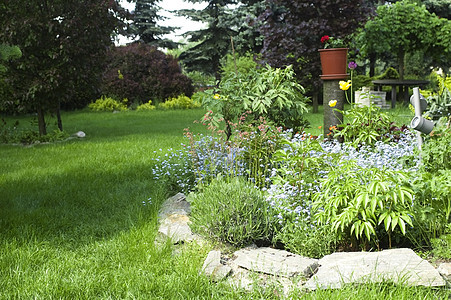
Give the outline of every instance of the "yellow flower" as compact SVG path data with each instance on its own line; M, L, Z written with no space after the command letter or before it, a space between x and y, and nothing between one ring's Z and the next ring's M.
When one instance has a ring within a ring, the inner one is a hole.
M349 81L341 81L339 82L340 88L340 89L345 91L349 89L351 86L351 80L347 80Z
M220 95L218 94L216 94L212 97L216 100L219 100L220 99Z
M330 108L331 107L335 107L337 103L337 100L330 100L329 103Z

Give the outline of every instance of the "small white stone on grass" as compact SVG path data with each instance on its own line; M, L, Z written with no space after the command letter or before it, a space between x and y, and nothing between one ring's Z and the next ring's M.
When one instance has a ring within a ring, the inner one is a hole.
M87 135L82 131L78 131L76 134L75 132L75 136L79 138L83 138Z

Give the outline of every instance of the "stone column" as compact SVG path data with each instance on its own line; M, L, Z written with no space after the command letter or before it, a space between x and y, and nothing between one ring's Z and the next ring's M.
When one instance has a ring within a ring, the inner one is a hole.
M323 125L324 131L324 138L330 133L329 127L336 126L343 122L343 114L335 110L343 111L344 107L345 97L344 91L341 90L339 86L339 80L347 80L345 79L335 80L323 80L323 95L324 117L324 121ZM332 107L329 106L329 100L337 100L336 106Z

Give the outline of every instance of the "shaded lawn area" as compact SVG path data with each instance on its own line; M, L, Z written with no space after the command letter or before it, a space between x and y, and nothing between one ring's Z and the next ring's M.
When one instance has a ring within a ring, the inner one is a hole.
M152 157L162 154L158 149L180 148L183 141L183 129L188 126L197 127L192 122L203 114L201 110L189 111L128 112L119 114L105 113L74 112L63 115L65 130L71 133L82 129L87 134L86 138L51 144L37 145L31 147L0 145L0 279L0 298L40 298L79 297L88 299L113 297L124 298L130 296L171 294L171 289L159 282L176 275L176 260L170 258L170 249L156 249L153 245L156 229L156 209L167 194L152 178ZM160 272L169 272L157 280L151 280ZM154 205L142 205L151 196ZM186 275L190 282L198 280L190 277L198 272ZM183 284L183 277L171 286ZM187 269L181 258L182 269Z

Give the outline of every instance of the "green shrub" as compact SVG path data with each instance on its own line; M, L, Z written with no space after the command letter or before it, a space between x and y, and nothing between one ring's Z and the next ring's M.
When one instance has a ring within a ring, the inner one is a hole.
M351 109L342 112L345 120L343 124L338 125L338 128L331 128L334 137L343 142L349 142L352 146L356 147L364 144L369 145L373 145L378 141L387 142L398 137L404 128L399 128L394 125L390 117L387 113L381 111L381 109L373 105L360 107L354 104Z
M138 106L137 106L136 110L139 111L145 111L154 110L156 108L153 104L152 106L152 100L149 100L149 101L145 103Z
M315 227L312 226L306 222L298 222L297 224L291 223L287 223L281 230L277 231L274 240L283 244L285 249L286 249L293 253L312 258L319 258L332 253L335 249L337 241L337 238L330 225L326 225Z
M403 234L406 234L406 224L413 226L411 217L412 213L411 207L413 199L413 192L409 187L407 174L402 171L396 171L385 168L361 168L353 161L343 161L341 165L331 170L326 177L321 179L321 190L313 195L313 208L315 212L315 218L322 224L330 224L340 238L350 238L362 241L364 243L370 242L375 236L376 244L382 237L376 232L378 228L380 232L387 232L389 247L391 247L391 235L397 226Z
M229 243L235 246L244 246L256 242L267 242L271 240L272 236L272 227L273 219L269 210L269 206L263 196L261 191L240 177L225 178L218 176L207 186L201 192L194 194L190 194L189 199L192 205L191 217L193 230L204 236L209 237L215 240Z
M364 75L354 75L352 79L352 89L353 91L357 91L361 89L363 87L369 87L373 86L372 80L374 80L374 79L368 76Z
M203 88L210 85L214 85L215 83L215 77L211 75L205 74L199 71L191 71L186 74L192 81L194 86L199 88Z
M190 96L193 92L193 88L191 80L183 74L180 66L178 62L173 56L165 54L154 47L141 43L134 43L126 46L115 47L108 52L107 57L107 66L103 76L102 86L101 84L102 93L110 97L123 98L127 97L131 102L142 103L150 98L155 101L159 101L182 94Z
M447 228L445 234L442 235L438 238L433 239L431 240L432 248L432 253L436 258L445 259L451 259L451 224L447 224Z
M257 69L258 66L256 62L252 53L248 53L245 55L240 55L242 56L237 55L234 57L233 55L229 54L225 57L221 63L221 70L222 76L229 76L236 73L247 74L251 73L253 70Z
M244 112L251 111L255 120L262 116L274 122L276 126L300 125L305 126L305 121L299 122L300 118L303 113L307 112L307 104L308 99L303 95L305 89L296 82L293 66L289 66L283 69L279 68L273 68L268 65L259 69L252 69L247 72L228 72L224 74L217 90L210 89L205 91L205 96L202 101L202 105L208 110L217 114L217 118L212 125L219 126L219 120L225 121L227 140L232 134L231 122L235 122ZM294 131L299 131L301 128L293 128Z
M91 110L98 111L123 111L127 110L127 101L126 97L122 102L120 102L112 98L104 96L100 97L102 98L97 99L94 103L90 103L88 106Z
M400 76L398 72L395 68L391 67L390 67L386 69L384 73L380 75L375 77L374 79L378 80L389 79L399 79Z
M424 143L422 147L422 162L424 167L426 171L431 172L435 172L442 169L451 169L451 130L446 130L436 134L427 138Z
M166 110L175 109L188 109L197 108L201 106L200 102L194 101L190 98L184 95L179 95L178 97L174 98L170 98L164 102L159 105L159 108L166 109Z
M415 199L413 207L414 223L414 231L408 235L409 240L418 248L429 247L432 239L438 238L445 233L447 224L449 224L451 215L451 183L449 179L451 176L451 169L441 169L433 173L427 172L419 172L413 181L415 194Z

